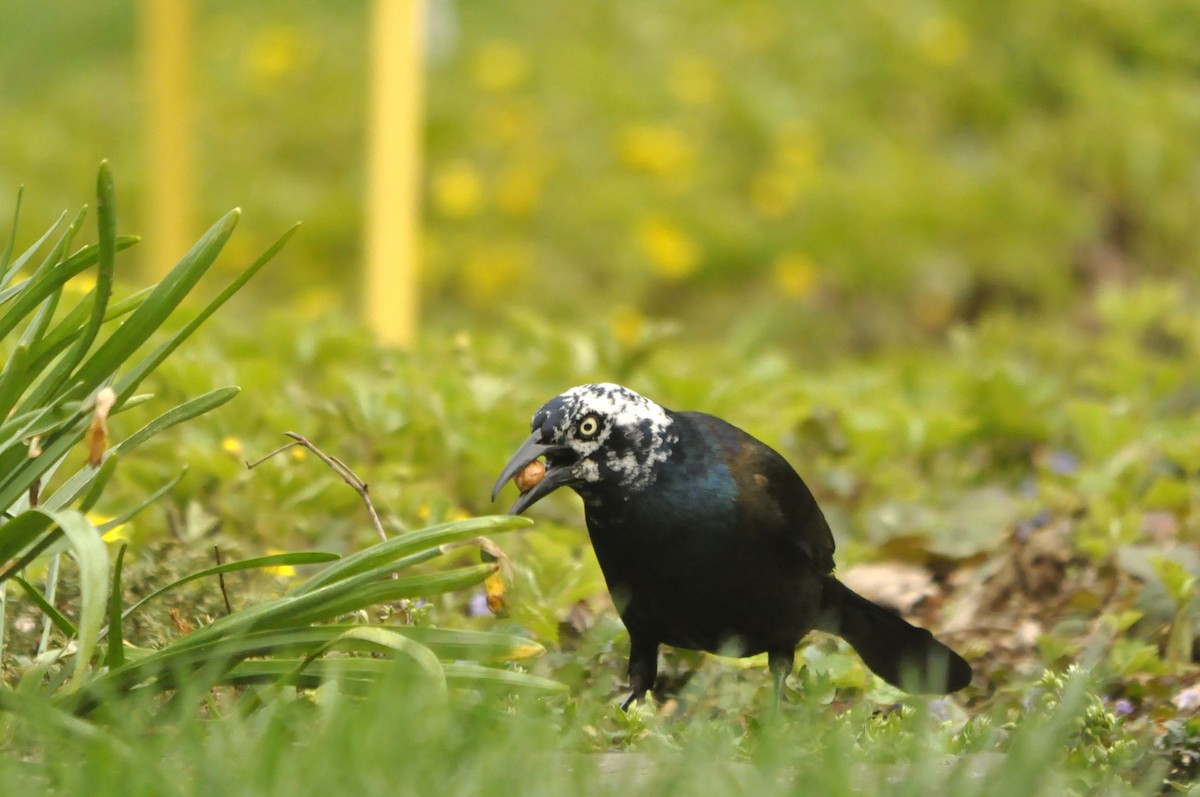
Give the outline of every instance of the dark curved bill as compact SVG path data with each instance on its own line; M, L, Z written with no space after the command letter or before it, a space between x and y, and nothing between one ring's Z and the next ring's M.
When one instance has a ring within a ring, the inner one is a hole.
M544 455L560 453L565 449L561 446L544 445L540 441L540 433L534 432L512 456L495 482L491 496L494 501L505 484L531 462ZM546 472L541 481L527 492L523 493L509 510L509 514L517 515L559 487L569 482L572 477L568 466L552 466L548 464Z

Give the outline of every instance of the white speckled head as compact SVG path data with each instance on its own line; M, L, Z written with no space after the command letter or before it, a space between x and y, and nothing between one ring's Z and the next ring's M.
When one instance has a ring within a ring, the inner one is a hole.
M670 447L677 439L671 428L673 421L667 410L630 389L612 383L598 383L574 387L549 401L535 413L532 423L533 431L541 430L544 442L568 446L579 457L573 468L576 479L587 484L611 481L625 490L638 490L654 482L655 467L670 457Z

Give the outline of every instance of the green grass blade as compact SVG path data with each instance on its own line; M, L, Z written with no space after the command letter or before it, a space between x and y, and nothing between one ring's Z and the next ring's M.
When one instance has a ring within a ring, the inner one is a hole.
M83 297L47 334L34 348L32 354L34 361L32 368L35 373L39 373L46 368L54 358L84 331L84 326L90 315L94 302L95 291L93 290ZM107 323L124 316L135 310L153 290L152 286L140 290L125 298L111 303L106 310L103 321Z
M122 456L126 455L138 446L168 428L206 413L228 402L239 393L240 389L234 385L216 389L178 405L150 422L114 447L113 453Z
M359 586L342 594L325 595L323 591L317 591L296 599L296 603L278 616L256 624L256 627L276 627L278 623L307 624L332 619L374 605L407 598L421 597L464 589L480 583L496 570L496 565L484 564L440 572L380 581ZM323 597L321 601L309 601L316 597Z
M569 690L564 684L548 679L517 672L463 664L448 663L442 666L448 687L458 689L490 689L544 695L562 694ZM303 688L316 688L324 681L332 677L348 678L362 682L372 682L385 674L395 664L385 659L352 658L316 660L297 679L296 685ZM230 670L222 681L231 685L247 685L272 683L295 669L298 660L267 659L242 661Z
M567 686L557 681L524 673L464 663L447 663L444 668L448 684L453 688L472 689L497 689L536 694L562 694L568 691Z
M312 551L314 552L295 552L258 557L227 563L189 574L147 595L126 609L121 617L127 617L152 600L190 582L219 574L271 567L303 565L328 562L339 558L337 554Z
M51 518L44 513L36 511L26 511L0 526L0 562L6 562L28 547L51 526ZM0 582L17 572L10 567L0 573Z
M234 210L229 212L210 228L156 287L151 294L80 367L75 377L90 392L131 357L138 348L155 332L182 301L212 264L237 225L241 211ZM118 389L119 396L126 398L127 392Z
M376 626L360 626L345 631L310 653L275 683L273 687L292 686L306 668L326 652L339 648L346 642L358 649L363 642L373 652L383 651L401 654L416 665L418 671L429 680L438 696L443 698L446 693L446 680L441 662L428 648L409 638L392 630Z
M0 306L7 302L11 297L21 290L21 286L7 287L12 280L54 234L66 218L66 211L64 211L42 236L23 252L11 266L0 281ZM15 225L12 233L15 238Z
M234 386L215 390L177 406L159 416L107 452L105 460L115 457L119 458L125 456L139 445L166 429L219 407L234 397L239 389ZM100 468L85 466L64 483L54 494L46 499L45 505L56 509L68 506L82 494L99 474ZM86 423L76 430L70 445L78 441L86 430ZM149 504L143 503L137 506L134 515ZM166 490L161 490L151 497L156 500Z
M287 231L232 282L192 320L136 365L118 381L116 389L120 398L118 406L124 402L125 397L135 391L143 379L150 373L193 333L208 318L249 281L277 253L296 231L297 225Z
M57 629L68 639L74 638L77 630L74 624L53 606L41 592L23 578L18 576L11 579L24 590L27 595L50 620Z
M29 385L28 369L33 358L30 345L22 340L13 350L3 370L0 374L0 417L7 417L9 412Z
M0 304L12 298L12 302L0 315L0 337L6 336L26 316L52 292L58 289L69 279L85 270L96 262L100 251L96 244L83 248L54 268L39 273L0 293ZM122 236L117 239L117 249L122 250L138 242L136 237Z
M177 406L156 418L107 452L104 460L126 455L142 443L168 428L221 406L235 396L239 389L234 386L215 390ZM75 474L44 503L54 508L64 507L76 499L98 475L98 468L86 467ZM145 504L137 506L137 512L143 508Z
M72 349L55 368L39 387L38 396L52 395L66 380L84 358L91 347L103 322L112 293L116 250L116 227L114 185L106 162L101 164L97 180L98 251L98 264L96 285L91 294L92 302L88 321L79 334Z
M87 675L92 653L96 646L107 606L108 576L108 550L97 531L80 512L65 510L60 512L48 513L70 542L79 571L80 588L81 592L75 664L69 688L72 692L79 688Z
M122 621L123 617L122 606L121 580L123 560L128 546L123 544L119 548L113 569L112 586L110 591L107 653L105 657L105 666L110 669L122 666L124 662L124 641Z
M17 270L10 272L8 268L15 243L24 191L24 186L19 186L17 192L10 232L8 239L4 248L0 253L0 289L4 288L15 274Z
M526 518L506 515L502 516L486 516L441 524L408 534L396 537L344 558L337 563L321 571L292 591L293 595L303 595L324 586L378 567L383 564L413 552L425 549L435 549L442 545L460 541L487 534L496 534L530 525L532 521Z
M81 500L77 508L82 512L86 513L90 511L100 499L104 489L115 472L119 459L115 457L106 455L91 481L88 491ZM161 489L152 494L152 500L162 495ZM138 506L138 511L149 503L141 501ZM179 479L178 475L169 484L177 483ZM91 466L85 466L84 471L90 470ZM102 533L108 529L100 528ZM57 498L59 490L55 495Z

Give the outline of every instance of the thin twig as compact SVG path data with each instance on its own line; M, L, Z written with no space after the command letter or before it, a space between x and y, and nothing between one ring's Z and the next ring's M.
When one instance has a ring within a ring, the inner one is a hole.
M368 493L368 485L344 463L336 457L326 454L308 439L297 433L286 431L285 435L294 441L254 461L246 463L248 469L252 469L268 459L277 455L296 445L300 446L310 451L328 466L359 494L367 509L373 525L381 540L386 542L388 538Z
M232 614L233 612L227 590L223 571L218 576L220 588L227 614ZM217 567L223 565L221 553L219 549L219 545L214 545L214 553Z

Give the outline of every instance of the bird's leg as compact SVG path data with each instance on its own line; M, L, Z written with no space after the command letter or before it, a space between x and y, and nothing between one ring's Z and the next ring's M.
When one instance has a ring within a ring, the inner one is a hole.
M653 687L657 674L658 642L631 633L631 648L628 669L631 693L621 706L622 710L627 711L634 701L639 700Z
M794 663L794 648L768 651L768 667L773 676L775 701L774 702L776 713L782 704L786 677L791 674Z

